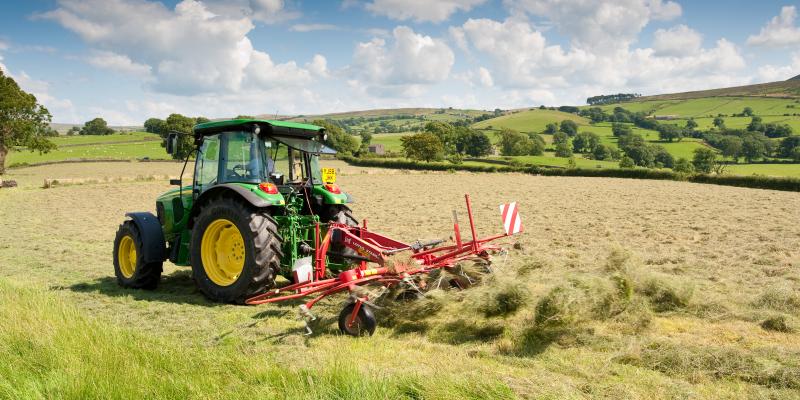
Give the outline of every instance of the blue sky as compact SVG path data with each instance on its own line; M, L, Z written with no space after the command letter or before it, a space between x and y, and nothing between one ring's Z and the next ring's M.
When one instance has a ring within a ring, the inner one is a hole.
M31 0L0 3L0 68L50 109L56 122L83 122L99 115L118 125L141 124L147 117L165 117L172 112L216 118L247 114L308 114L363 109L405 107L510 108L583 103L587 96L620 92L651 94L782 80L800 74L800 6L787 1L550 0L362 0L326 1L292 0L173 1L137 0Z

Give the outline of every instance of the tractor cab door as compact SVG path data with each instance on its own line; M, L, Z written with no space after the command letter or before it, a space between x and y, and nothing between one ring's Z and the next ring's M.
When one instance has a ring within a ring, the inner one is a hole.
M209 188L213 187L219 181L220 149L220 134L206 136L203 140L203 142L199 149L195 166L195 171L193 187L193 193L195 198Z

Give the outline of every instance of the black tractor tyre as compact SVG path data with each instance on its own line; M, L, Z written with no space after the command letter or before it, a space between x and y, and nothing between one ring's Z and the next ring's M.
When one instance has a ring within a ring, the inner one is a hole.
M279 233L276 221L264 210L255 209L236 199L223 197L211 201L202 207L194 224L192 232L190 256L194 281L198 289L210 300L218 302L243 304L248 298L261 294L275 285L275 278L280 269L282 238ZM233 283L223 286L217 284L209 278L203 264L201 249L204 234L211 223L220 219L226 219L234 225L242 236L244 248L244 264L241 272Z
M163 262L158 262L144 263L143 242L141 234L133 221L126 221L119 226L114 242L113 259L115 275L119 285L126 288L143 289L151 290L157 288L163 268ZM129 259L127 260L120 259L126 255L120 253L120 247L124 241ZM126 266L126 273L123 273L123 266Z
M362 303L360 308L352 325L347 327L347 321L352 313L356 303L352 302L345 306L339 314L338 323L341 333L356 337L363 336L370 336L374 334L377 325L375 317L370 307Z
M324 222L334 222L344 224L355 227L359 226L358 220L353 215L352 211L346 206L330 205L322 216ZM342 254L346 255L357 256L357 253L353 250L347 247L340 241L332 240L329 248L329 252L334 254L329 256L329 261L340 264L347 264L354 263L356 260L338 255L336 254Z

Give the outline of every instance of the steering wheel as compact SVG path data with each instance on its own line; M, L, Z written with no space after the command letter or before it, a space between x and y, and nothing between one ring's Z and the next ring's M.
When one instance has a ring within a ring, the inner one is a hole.
M231 172L232 172L238 177L242 178L246 176L247 170L245 165L241 164L232 167Z

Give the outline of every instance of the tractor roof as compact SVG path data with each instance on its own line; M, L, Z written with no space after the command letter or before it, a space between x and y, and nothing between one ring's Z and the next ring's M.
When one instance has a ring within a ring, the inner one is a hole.
M325 128L314 125L287 121L256 119L232 119L228 120L213 121L196 125L192 128L196 137L205 136L227 131L250 130L255 126L259 126L260 130L268 135L285 136L290 136L310 138L320 134Z

